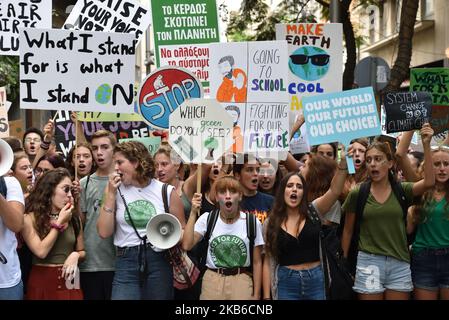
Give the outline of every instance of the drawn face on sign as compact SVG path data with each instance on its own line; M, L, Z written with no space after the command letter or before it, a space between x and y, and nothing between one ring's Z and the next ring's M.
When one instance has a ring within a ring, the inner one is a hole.
M330 55L326 53L323 49L317 47L309 46L304 46L297 49L290 55L289 62L289 68L295 75L304 80L311 81L315 81L320 79L328 73L330 62Z
M199 82L193 75L186 71L178 68L161 68L149 75L142 84L138 96L138 110L146 122L153 127L164 129L168 129L169 121L169 117L172 112L187 99L202 97L203 91Z

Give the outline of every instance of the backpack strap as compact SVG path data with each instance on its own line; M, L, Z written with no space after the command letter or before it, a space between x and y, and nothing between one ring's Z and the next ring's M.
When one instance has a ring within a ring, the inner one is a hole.
M5 179L2 175L0 178L0 193L6 200L7 194L7 188L6 184Z
M210 212L207 218L207 225L206 232L201 242L203 245L200 250L199 255L200 253L199 262L199 268L202 274L203 274L206 269L206 265L207 253L209 245L209 241L211 234L213 231L215 227L219 215L219 211L218 209L214 209L214 210Z
M391 183L392 190L395 196L400 204L403 211L403 215L405 223L407 220L407 213L409 205L408 205L406 197L405 192L400 182L395 182Z
M162 198L164 206L165 213L169 213L168 198L168 191L167 193L168 188L168 184L166 183L164 183L162 187Z
M253 262L253 251L255 242L256 232L256 219L255 215L251 213L247 213L246 216L246 226L247 236L249 240L250 260L250 268L252 268Z

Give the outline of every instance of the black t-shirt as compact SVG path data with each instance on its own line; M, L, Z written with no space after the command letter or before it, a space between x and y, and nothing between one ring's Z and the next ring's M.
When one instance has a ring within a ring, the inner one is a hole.
M256 195L250 197L244 196L241 204L241 208L243 212L249 213L253 213L259 220L263 224L268 215L268 213L271 209L274 201L274 197L265 193L257 192Z

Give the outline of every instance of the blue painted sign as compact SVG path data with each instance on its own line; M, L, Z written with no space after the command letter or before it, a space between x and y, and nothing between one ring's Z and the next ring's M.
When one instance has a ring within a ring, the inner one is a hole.
M310 145L315 145L339 141L347 148L351 140L362 137L376 136L381 134L381 126L377 112L376 103L372 87L358 89L345 91L337 93L326 94L303 98L303 107L308 137ZM352 158L347 159L349 173L354 173Z

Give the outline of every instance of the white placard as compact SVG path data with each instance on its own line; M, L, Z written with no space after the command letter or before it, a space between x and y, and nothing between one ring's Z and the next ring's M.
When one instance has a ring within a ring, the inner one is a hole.
M287 86L288 78L288 50L286 41L263 41L258 42L222 43L210 44L210 96L217 99L227 111L233 115L235 126L239 128L243 142L241 146L243 150L238 147L233 148L235 152L247 152L254 153L262 157L274 158L283 160L287 156L289 132L289 115Z
M151 17L150 10L137 1L131 0L78 0L71 12L64 25L64 29L70 29L90 31L98 31L124 33L134 34L136 39L140 41L151 21Z
M52 24L52 0L0 0L0 55L19 55L19 27L40 28L51 28Z
M70 110L79 111L126 113L134 113L135 40L133 35L127 34L63 30L25 29L21 30L20 38L22 43L20 58L20 76L21 108L28 109Z

